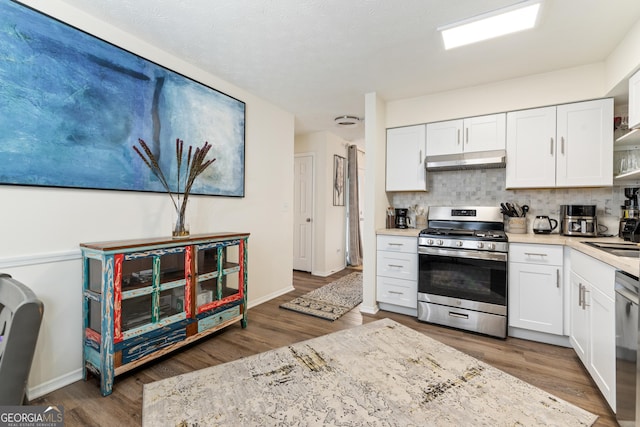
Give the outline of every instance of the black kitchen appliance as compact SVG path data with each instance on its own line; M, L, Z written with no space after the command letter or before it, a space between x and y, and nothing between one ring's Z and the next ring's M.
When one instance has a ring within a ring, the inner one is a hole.
M408 209L404 208L396 208L395 211L395 227L400 229L404 229L408 228Z
M419 271L418 288L418 320L468 330L506 339L507 331L507 271L508 243L502 215L499 207L429 207L428 227L420 232L418 242Z
M637 406L638 394L638 378L640 374L637 363L639 313L638 278L617 270L615 277L615 299L616 371L616 418L620 426L637 426L639 421L637 414L640 410Z
M631 229L635 228L639 218L640 218L640 208L638 205L638 196L637 194L640 188L636 187L630 187L624 189L626 199L624 203L621 207L621 212L619 228L619 237L624 238L625 240L632 241L631 236ZM628 235L625 237L625 233Z
M640 219L636 218L629 218L624 221L621 230L621 236L625 241L629 241L633 242L640 243Z
M638 204L638 196L637 194L640 188L634 187L626 188L625 187L624 191L626 199L623 206L621 206L621 219L636 218L640 217L640 208Z

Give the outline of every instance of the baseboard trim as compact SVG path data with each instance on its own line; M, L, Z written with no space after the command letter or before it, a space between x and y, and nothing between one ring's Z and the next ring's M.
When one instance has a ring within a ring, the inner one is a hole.
M406 315L417 318L417 309L410 308L402 306L391 304L379 302L378 305L381 310L393 312Z
M508 327L508 336L527 340L532 341L540 342L553 345L571 348L572 347L568 336L563 336L528 330L514 327Z
M26 389L27 399L30 400L36 399L61 388L80 380L82 380L83 376L82 368L80 368L51 380L31 388Z
M370 306L365 306L361 305L360 308L360 312L364 314L366 314L375 315L377 312L378 314L379 309L378 305Z
M323 277L327 277L343 270L346 268L346 264L344 265L330 270L326 272L323 272L313 271L310 273L314 276Z
M247 305L249 309L276 298L290 292L296 290L292 285L288 287L277 291L257 299L249 301Z

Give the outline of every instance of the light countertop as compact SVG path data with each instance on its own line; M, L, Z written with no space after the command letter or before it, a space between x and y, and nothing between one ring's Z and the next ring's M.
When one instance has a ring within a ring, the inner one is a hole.
M394 236L413 237L418 237L418 236L422 229L413 228L401 229L394 228L390 229L380 229L376 230L376 235L390 235Z
M577 250L616 268L624 271L636 277L640 277L640 259L636 258L622 257L614 255L585 244L581 242L590 241L607 242L624 243L623 239L616 237L601 237L595 238L566 236L555 233L546 235L527 233L520 234L516 233L507 233L509 243L545 244L556 245L563 245ZM421 230L413 228L407 229L377 229L376 235L389 235L409 237L418 237Z
M614 267L624 271L636 277L640 277L640 258L634 258L617 256L583 243L588 241L622 243L629 243L618 237L581 237L565 236L558 234L543 235L531 233L521 234L507 233L509 243L551 244L568 246Z

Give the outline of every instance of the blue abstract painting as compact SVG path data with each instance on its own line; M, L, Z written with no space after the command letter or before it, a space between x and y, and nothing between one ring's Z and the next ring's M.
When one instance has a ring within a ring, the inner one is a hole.
M217 159L195 182L192 194L244 197L245 123L245 106L243 102L24 6L8 0L0 0L0 184L163 192L164 188L132 149L140 137L150 146L171 186L176 183L175 141L177 137L195 148L208 141L212 146L208 157Z

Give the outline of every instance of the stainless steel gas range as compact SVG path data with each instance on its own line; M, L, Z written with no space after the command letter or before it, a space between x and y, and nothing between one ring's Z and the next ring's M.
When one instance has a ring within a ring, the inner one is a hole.
M420 232L418 242L419 266L418 295L418 320L467 330L502 338L507 337L507 277L508 241L504 229L503 217L499 207L429 207L428 227Z

